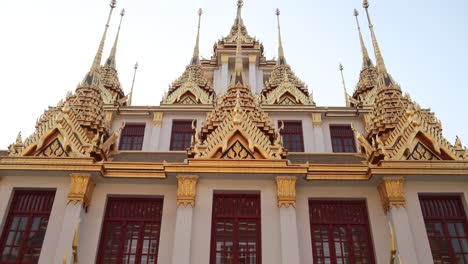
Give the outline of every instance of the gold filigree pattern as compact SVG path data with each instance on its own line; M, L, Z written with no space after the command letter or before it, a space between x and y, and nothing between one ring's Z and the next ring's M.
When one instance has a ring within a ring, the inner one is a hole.
M383 208L386 213L393 207L399 208L402 207L406 207L406 202L403 187L403 177L384 177L378 187L378 189L380 196Z
M287 208L290 206L296 207L296 177L284 176L278 176L276 177L275 177L277 188L277 192L278 206L279 208L283 206Z
M95 185L90 174L78 174L72 173L74 174L70 174L70 187L67 199L68 203L72 202L76 204L81 202L84 208L88 208L90 204L92 195Z
M254 156L238 141L237 141L220 157L223 159L254 159Z
M407 158L407 160L439 160L439 158L427 148L422 144L419 142L418 142L411 153L409 155Z
M177 176L178 187L177 190L177 206L182 205L186 208L189 204L193 209L195 206L196 188L198 181L198 176Z
M68 155L67 153L62 146L62 145L58 139L54 139L51 143L35 156L44 157L68 157Z

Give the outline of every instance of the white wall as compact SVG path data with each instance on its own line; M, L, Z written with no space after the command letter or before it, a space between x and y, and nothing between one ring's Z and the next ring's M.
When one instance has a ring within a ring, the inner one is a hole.
M66 203L66 198L68 193L70 180L69 177L55 177L35 176L37 177L31 176L3 176L0 182L0 213L1 221L0 230L3 230L8 213L10 200L11 201L14 188L41 189L52 189L56 190L55 197L46 232L39 260L39 264L49 264L53 262L57 245L60 241L58 241L62 225ZM72 245L70 243L70 250Z

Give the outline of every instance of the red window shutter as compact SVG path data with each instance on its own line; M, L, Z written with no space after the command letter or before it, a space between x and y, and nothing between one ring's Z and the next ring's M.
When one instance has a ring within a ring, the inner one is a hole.
M211 245L210 264L217 264L244 263L255 264L261 264L261 242L260 195L256 194L215 194L213 202Z
M356 152L355 138L354 133L350 125L330 125L330 132L333 152L340 152L351 153Z
M284 129L280 132L283 139L283 146L290 152L304 152L304 144L303 137L302 122L300 121L283 121L284 123ZM279 126L281 126L281 121L279 121Z
M192 135L194 134L194 130L192 128L192 120L173 120L171 136L171 139L170 150L174 151L178 151L185 150L189 147L190 147Z
M30 190L16 190L12 200L3 232L0 241L0 263L25 263L27 264L38 263L44 237L45 236L52 207L55 195L55 191Z
M328 263L332 264L343 263L375 263L371 235L369 225L367 209L365 201L361 200L352 201L346 200L309 200L309 212L311 228L312 246L314 263Z
M108 201L101 234L101 239L97 263L136 263L134 264L152 263L156 264L158 257L159 242L162 214L163 198L144 198L122 197L110 197Z
M119 150L142 150L144 136L145 128L145 124L126 124L123 130L122 131L120 141Z
M461 199L460 195L444 195L440 196L434 195L420 195L419 198L431 250L434 263L468 263L468 225L466 216Z

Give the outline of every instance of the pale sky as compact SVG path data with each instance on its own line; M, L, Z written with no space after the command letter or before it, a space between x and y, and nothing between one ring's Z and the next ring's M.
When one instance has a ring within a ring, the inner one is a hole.
M0 119L2 126L0 133L0 149L4 149L15 140L17 133L21 131L24 139L33 132L36 120L49 105L55 105L69 91L73 91L89 69L101 38L109 8L109 0L85 0L75 1L53 0L0 0L2 12L0 16L0 66L1 90ZM431 108L442 122L445 136L452 144L457 134L464 144L468 146L468 126L467 109L468 91L466 67L468 60L468 0L402 0L384 1L370 0L370 13L387 68L404 92L408 92L423 108ZM357 8L367 48L373 54L368 26L361 0L244 0L243 17L249 34L263 42L267 59L275 57L277 52L277 37L275 9L280 7L283 42L286 59L296 73L309 87L318 106L344 106L344 101L338 65L343 63L346 82L350 94L354 90L362 62L353 8ZM191 57L195 39L198 7L204 10L201 24L200 55L208 59L212 54L214 42L228 33L236 15L236 0L118 0L111 22L102 62L107 58L117 30L120 8L126 9L117 52L117 65L121 82L126 93L130 91L134 62L139 63L133 100L133 105L159 105L164 89L183 72Z

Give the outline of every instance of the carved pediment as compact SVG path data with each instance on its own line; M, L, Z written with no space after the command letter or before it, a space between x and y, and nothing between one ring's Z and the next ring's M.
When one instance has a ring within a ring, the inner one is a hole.
M243 144L241 144L239 140L236 140L233 145L222 154L221 159L255 159L254 157L246 147L245 148Z
M62 144L59 140L60 139L56 138L51 142L44 148L38 153L34 156L45 157L67 157L69 156Z
M406 160L439 160L439 159L436 154L431 151L425 146L419 142L418 142L411 152L408 152L407 155Z

